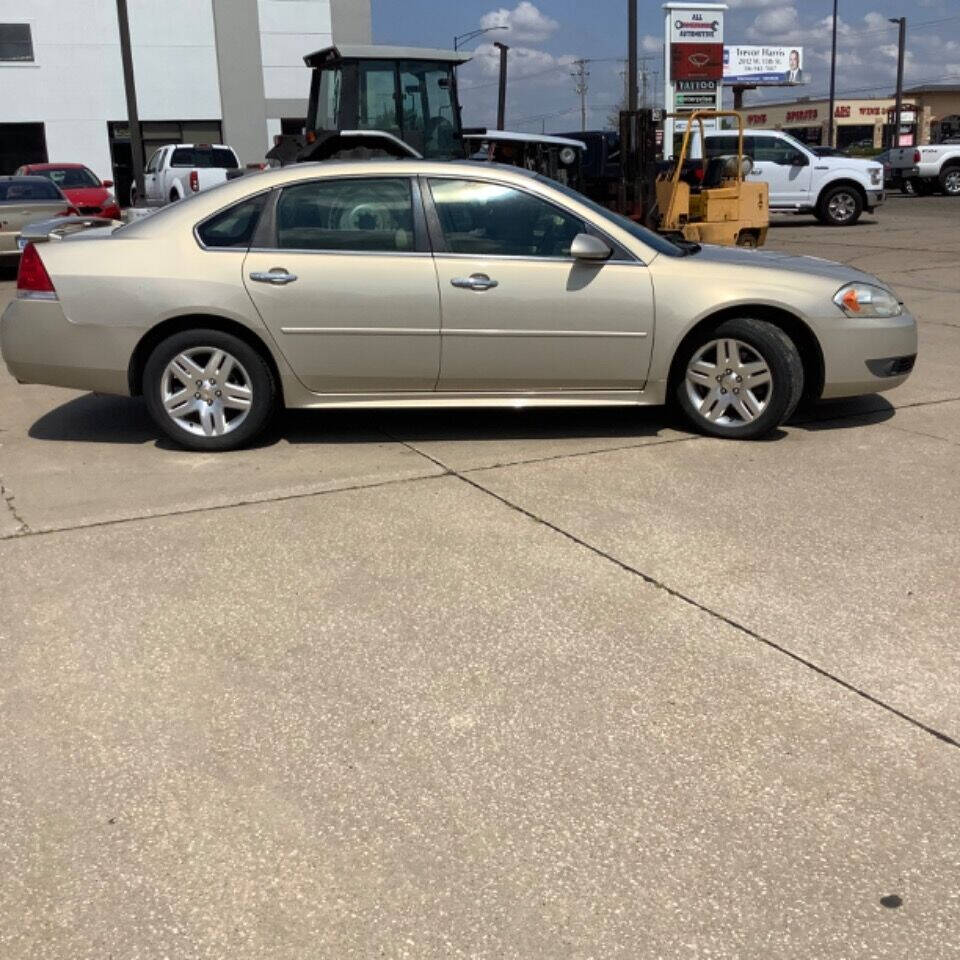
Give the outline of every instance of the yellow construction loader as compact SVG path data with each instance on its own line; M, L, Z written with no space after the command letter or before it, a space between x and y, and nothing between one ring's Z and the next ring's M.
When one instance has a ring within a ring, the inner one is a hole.
M743 153L743 121L740 114L732 111L702 111L681 117L687 122L680 152L673 166L658 176L655 185L657 206L656 227L659 232L691 242L749 247L764 245L769 224L769 185L764 182L748 182L744 179L752 167L752 160ZM736 121L739 133L737 154L710 157L704 132L704 121L730 118ZM692 132L696 123L699 129L702 160L688 161Z

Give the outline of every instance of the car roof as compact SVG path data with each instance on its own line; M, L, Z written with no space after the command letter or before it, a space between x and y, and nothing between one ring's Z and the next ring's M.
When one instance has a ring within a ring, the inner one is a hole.
M52 182L45 177L30 175L2 175L0 178L0 182L9 182L13 181L20 182L37 182L46 184L50 184Z
M23 165L23 169L34 170L61 169L86 169L86 164L72 162L54 163L46 162L48 163L41 163L27 164Z

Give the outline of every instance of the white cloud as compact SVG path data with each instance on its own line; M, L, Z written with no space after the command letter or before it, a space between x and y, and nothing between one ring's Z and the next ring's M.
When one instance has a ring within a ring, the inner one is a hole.
M557 79L564 76L563 71L571 65L576 58L573 54L557 56L538 49L520 46L511 46L508 56L508 81L524 79L555 83ZM483 84L485 79L499 77L500 52L491 42L479 45L473 52L473 59L467 67L460 68L461 76L467 78L472 73L481 75L475 85L472 77L464 80L461 89L467 90L472 86Z
M535 5L527 0L521 0L514 9L501 8L484 14L480 21L480 25L485 28L504 25L508 29L503 33L516 41L542 41L559 29L559 23L541 12Z
M640 45L641 49L646 53L657 53L661 51L664 43L662 38L650 35L646 35L641 38Z
M757 16L747 31L748 37L768 43L774 43L793 42L798 39L801 32L798 12L794 6L777 6L764 11Z
M733 9L745 9L766 8L780 6L784 5L782 0L727 0L728 5Z

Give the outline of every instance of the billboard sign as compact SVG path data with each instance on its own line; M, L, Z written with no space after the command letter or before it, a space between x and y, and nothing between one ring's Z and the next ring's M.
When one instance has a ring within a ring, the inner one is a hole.
M721 80L723 73L723 46L719 43L701 43L675 43L670 46L671 64L671 77L674 82L682 80Z
M790 46L737 46L729 45L724 47L723 58L723 82L728 85L796 85L806 83L803 68L803 48Z
M723 11L719 9L703 9L689 8L669 11L670 22L670 43L675 44L701 43L705 44L722 43L723 35Z

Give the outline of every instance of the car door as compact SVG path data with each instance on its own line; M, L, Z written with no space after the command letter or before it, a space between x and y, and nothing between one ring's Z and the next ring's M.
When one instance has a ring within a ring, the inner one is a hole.
M160 199L161 195L160 187L158 182L159 178L159 170L162 164L163 158L167 152L164 148L156 151L150 159L145 169L144 176L144 181L145 195L146 199L153 201Z
M770 207L793 207L809 204L811 177L811 167L809 158L787 140L773 135L750 135L745 138L745 152L753 158L754 166L748 178L763 180L770 185Z
M559 391L640 390L649 366L654 319L652 287L646 266L622 251L606 262L578 261L569 256L572 239L589 228L582 218L531 190L489 180L431 176L425 186L440 289L442 321L441 391Z
M277 190L244 263L244 283L257 309L297 376L310 390L328 394L381 393L399 391L427 392L436 388L440 359L440 312L436 273L429 249L417 184L409 177L340 176L296 182Z

